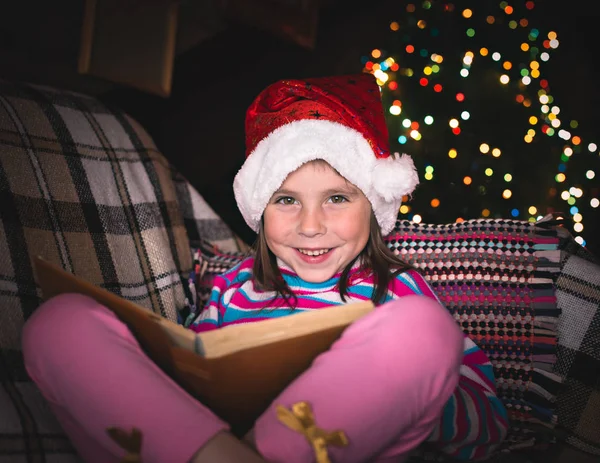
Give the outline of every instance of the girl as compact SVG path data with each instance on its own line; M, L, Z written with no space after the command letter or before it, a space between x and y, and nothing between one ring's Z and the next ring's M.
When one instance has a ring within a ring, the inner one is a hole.
M349 327L329 351L316 358L312 366L289 385L257 421L243 442L233 437L226 424L173 383L143 353L129 331L105 308L84 296L66 295L49 300L29 320L24 331L24 352L29 373L44 394L80 453L89 461L113 461L124 453L104 430L138 428L142 434L141 457L144 462L328 462L401 462L425 440L452 457L466 460L487 457L501 442L507 432L507 414L495 393L492 364L462 332L420 275L391 254L381 237L392 230L403 195L411 194L419 181L410 157L390 155L378 86L371 75L364 75L279 82L266 88L249 107L246 120L247 159L234 180L235 199L246 222L259 234L254 254L217 279L209 302L190 327L197 332L371 298L378 308ZM121 431L120 442L124 445L130 436Z

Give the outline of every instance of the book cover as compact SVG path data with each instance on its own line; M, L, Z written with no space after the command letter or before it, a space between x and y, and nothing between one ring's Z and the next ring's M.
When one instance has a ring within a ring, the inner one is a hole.
M369 300L252 323L231 326L203 333L196 333L59 268L40 258L34 258L36 278L45 299L67 293L80 293L93 298L113 311L130 329L146 353L161 369L190 394L231 425L233 433L241 437L252 427L254 422L288 384L308 368L316 357L329 349L349 324L373 310L373 305Z

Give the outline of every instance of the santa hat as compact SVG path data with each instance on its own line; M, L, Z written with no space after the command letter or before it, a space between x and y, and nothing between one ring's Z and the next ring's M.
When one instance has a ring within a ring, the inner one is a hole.
M246 160L234 179L234 192L238 206L246 222L254 231L258 231L262 214L274 192L282 185L288 175L307 162L318 159L324 160L363 192L371 204L383 235L387 235L393 228L403 196L411 193L419 182L412 159L407 155L390 154L387 130L379 88L373 76L368 74L299 80L285 80L274 83L261 92L248 109L245 122L246 138Z

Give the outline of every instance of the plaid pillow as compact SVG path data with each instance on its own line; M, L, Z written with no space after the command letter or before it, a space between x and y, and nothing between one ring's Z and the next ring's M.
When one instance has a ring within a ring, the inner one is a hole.
M223 221L206 202L204 199L182 174L174 170L172 178L176 189L178 202L183 218L185 226L191 246L195 247L202 246L216 246L220 249L227 252L234 252L238 251L238 244L231 229Z
M546 432L557 423L555 400L562 379L551 371L556 361L556 333L559 310L556 305L552 278L560 271L558 241L555 229L539 224L518 221L496 220L469 220L462 223L443 225L416 224L406 221L398 221L395 228L385 240L392 251L419 269L463 329L486 353L494 364L499 395L509 410L512 425L505 449L541 444L553 439L553 433ZM234 266L247 255L240 253L224 252L207 243L194 249L199 277L197 290L200 307L208 300L214 277Z
M567 433L566 441L573 446L596 455L600 455L600 261L575 242L566 230L561 229L561 271L556 281L556 292L558 307L563 311L559 321L558 360L553 371L564 378L564 389L558 397L557 403L560 429Z
M42 460L45 452L57 461L67 461L70 445L23 368L20 337L23 324L41 302L39 290L35 284L31 261L32 256L39 255L92 282L139 304L174 321L186 303L186 286L180 277L190 272L192 261L189 243L170 166L141 126L125 114L107 107L93 98L73 93L35 86L0 82L0 379L0 460L11 457L15 461ZM213 234L227 241L226 230ZM203 214L199 212L197 223L202 224Z

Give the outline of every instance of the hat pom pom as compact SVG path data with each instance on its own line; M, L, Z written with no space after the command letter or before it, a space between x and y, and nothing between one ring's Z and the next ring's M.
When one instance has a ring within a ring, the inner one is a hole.
M399 199L403 196L411 193L419 183L418 175L411 156L404 154L395 153L386 158L381 158L377 159L373 170L374 188L386 201L391 201L395 199Z

